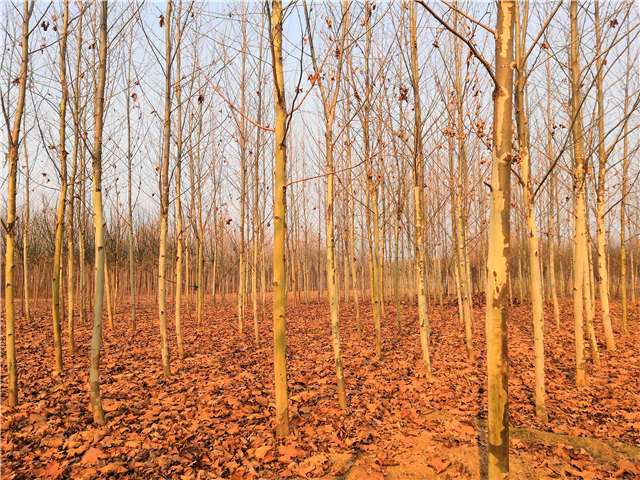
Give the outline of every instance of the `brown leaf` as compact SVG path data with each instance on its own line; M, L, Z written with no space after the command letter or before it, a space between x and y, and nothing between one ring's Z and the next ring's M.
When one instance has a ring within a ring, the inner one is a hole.
M449 467L450 463L446 460L444 460L436 456L432 457L430 457L427 461L428 465L432 467L436 472L437 473L441 473Z
M110 462L98 470L105 475L111 475L115 474L126 473L127 469L119 462Z
M262 446L257 448L256 447L254 454L257 459L260 460L264 459L268 451L271 450L271 446L265 445Z
M56 479L60 477L64 471L64 467L63 469L56 460L54 460L48 464L45 470L44 475L48 478L52 479Z
M107 456L100 448L90 447L84 454L80 462L85 465L93 465L98 462L101 458L105 458Z
M290 445L283 445L278 448L278 453L283 456L293 457L297 457L305 455L305 450L301 449L289 444Z
M624 473L628 472L634 474L640 473L640 471L630 460L626 459L620 459L616 464L617 469L615 473L614 472L614 477L621 477Z

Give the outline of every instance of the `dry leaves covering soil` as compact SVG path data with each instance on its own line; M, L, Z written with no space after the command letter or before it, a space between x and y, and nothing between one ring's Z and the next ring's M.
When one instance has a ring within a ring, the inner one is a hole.
M208 301L202 327L196 328L192 304L185 304L184 324L187 355L183 362L177 359L174 333L171 329L172 378L164 380L159 367L159 335L153 298L138 305L138 330L132 335L127 304L119 303L114 331L105 323L101 378L107 426L93 427L87 393L90 326L76 323L78 353L71 358L65 345L65 374L52 377L52 334L48 302L43 302L30 323L18 318L19 406L13 409L6 407L6 368L2 369L2 479L61 478L167 478L186 479L231 478L372 478L483 478L486 436L474 420L486 417L484 316L481 304L474 307L475 361L467 361L455 304L430 307L432 360L435 381L428 383L421 368L416 307L402 303L402 334L398 334L394 306L389 303L383 323L383 360L375 360L371 306L363 306L364 339L358 339L353 305L341 304L341 334L349 409L343 412L337 406L327 304L321 303L289 305L287 330L291 436L280 442L273 437L273 373L270 311L259 322L264 345L256 349L251 328L242 336L237 333L234 302L214 307ZM535 419L533 403L533 359L531 317L528 306L514 306L510 320L510 411L512 425L638 445L640 441L640 326L637 309L632 310L631 336L621 335L619 305L612 308L618 351L610 355L601 343L602 367L588 363L588 387L582 391L575 389L571 304L562 307L562 328L557 331L547 311L546 364L549 423L543 425ZM637 459L593 458L587 451L566 446L511 441L513 478L636 478L640 471ZM597 334L603 339L602 326L596 318Z

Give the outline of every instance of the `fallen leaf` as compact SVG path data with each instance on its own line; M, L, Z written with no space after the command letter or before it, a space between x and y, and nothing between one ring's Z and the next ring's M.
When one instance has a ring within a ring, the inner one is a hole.
M447 461L435 456L428 458L427 461L428 465L432 467L436 472L437 473L441 473L450 466L450 462Z
M63 469L58 462L54 460L48 464L46 468L44 473L47 478L52 479L56 479L60 477L64 471L64 467Z
M100 448L90 447L84 454L80 462L85 465L93 465L99 461L102 458L106 457L106 455Z
M260 460L264 459L267 453L271 448L270 446L266 445L256 448L254 454L257 459Z

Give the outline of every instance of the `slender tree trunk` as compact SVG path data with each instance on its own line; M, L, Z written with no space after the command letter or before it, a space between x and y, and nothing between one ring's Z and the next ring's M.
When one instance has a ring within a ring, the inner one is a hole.
M498 5L496 33L495 68L496 85L493 93L494 105L494 126L495 138L492 157L492 168L488 257L487 266L487 295L486 318L488 399L488 480L500 480L507 476L509 471L508 383L507 321L509 312L508 293L508 266L510 254L510 239L511 171L512 153L511 149L512 133L512 99L513 91L515 2L501 0Z
M356 268L355 247L354 219L355 213L353 186L351 170L352 166L351 129L349 119L351 118L350 111L350 106L351 102L346 101L346 119L347 123L345 127L347 170L348 196L347 209L349 237L348 246L348 252L351 276L353 287L353 295L355 307L357 331L359 339L362 339L362 325L360 315L360 308L358 290L358 281ZM351 58L351 53L349 53L349 61ZM347 94L350 92L347 86Z
M339 332L339 294L336 282L335 259L334 216L333 210L334 194L333 151L333 141L331 129L332 120L327 120L325 138L327 178L326 230L327 260L327 286L330 309L332 339L334 354L334 361L336 370L338 399L340 407L344 409L347 407L342 359L341 354Z
M69 348L72 356L75 352L74 315L74 212L75 187L77 176L77 171L80 142L80 134L78 125L74 123L75 126L74 133L73 160L70 186L68 200L68 215L66 235L67 243L67 311L68 336ZM83 17L81 14L78 20L78 46L79 44L75 73L75 92L74 119L77 121L80 115L80 97L79 93L80 85L80 68L82 56L82 21Z
M86 249L85 242L87 229L86 200L86 158L84 147L80 152L80 173L79 177L81 181L79 185L79 217L78 221L79 225L78 239L79 269L80 313L80 320L83 325L87 325L87 315L86 311L87 297ZM85 109L83 109L83 113L82 124L86 124Z
M592 354L592 359L595 366L600 367L600 358L593 320L594 318L593 293L593 284L592 265L591 260L592 258L590 244L587 248L587 258L584 267L584 277L583 292L585 315L585 322L587 329L587 333Z
M549 285L553 303L554 318L556 329L560 329L560 315L558 298L557 293L555 265L555 251L556 247L555 242L555 215L554 211L556 207L557 197L556 193L557 189L557 175L555 170L551 172L549 190L548 236L549 274ZM547 83L547 119L548 125L553 125L553 120L551 110L551 103L552 89L551 82L550 61L546 61ZM550 163L554 161L552 131L549 127L547 130L547 153Z
M260 348L260 336L258 306L258 283L260 227L259 194L259 166L260 156L262 152L262 128L256 128L256 140L254 164L253 207L253 257L252 280L252 300L253 314L254 334L257 348ZM264 23L264 14L261 17L261 26L259 46L258 70L257 75L259 87L257 111L257 123L261 125L262 119L262 61L263 45Z
M62 88L62 94L59 117L60 118L59 131L60 144L59 145L61 189L57 208L53 273L52 288L52 303L54 350L55 363L53 372L58 375L62 373L63 366L62 359L61 319L63 315L60 305L61 301L62 281L61 276L64 224L67 190L68 186L67 171L67 156L65 140L66 122L66 108L68 101L68 92L66 76L66 63L68 16L68 0L64 1L63 25L60 40L60 56L59 60L60 72L60 81Z
M203 102L200 101L198 119L198 143L196 149L196 178L197 184L195 185L194 192L196 196L196 225L197 239L196 278L196 317L198 326L202 324L202 317L204 297L204 228L202 214L202 180L200 148L202 136L203 108Z
M165 63L165 102L163 148L160 185L161 191L161 217L158 274L158 294L159 326L161 341L161 359L164 377L167 378L171 375L169 359L169 353L167 327L166 274L167 241L169 194L169 163L171 132L171 61L173 53L171 41L171 30L172 0L168 0L165 17L165 42L166 46Z
M534 340L534 352L535 378L534 397L537 417L544 422L548 421L546 410L544 338L544 318L542 288L542 275L540 266L537 228L535 214L535 202L531 172L531 165L529 145L529 127L526 100L526 44L529 10L528 12L528 0L523 3L521 9L517 3L515 32L516 38L516 85L514 91L521 171L524 194L527 229L526 236L527 240L528 264L530 277L529 284L530 299L532 306L532 317Z
M342 33L340 39L340 44L335 47L338 59L338 63L334 73L335 83L331 92L326 91L321 80L317 81L321 95L325 119L325 147L327 182L325 220L326 236L326 265L328 298L330 309L330 316L332 340L337 381L337 391L340 408L347 408L342 358L341 353L339 330L339 295L336 276L336 272L334 222L334 183L335 179L333 159L334 148L333 131L333 125L342 75L342 68L348 21L348 0L343 0ZM308 36L315 77L320 78L322 73L318 68L306 0L303 0Z
M366 202L365 206L366 212L367 236L369 252L369 266L371 291L375 333L376 356L379 361L382 357L381 320L381 311L379 289L378 267L377 214L377 188L374 182L371 160L370 120L372 88L370 70L370 54L372 38L371 16L373 11L371 3L367 0L365 4L365 23L366 31L365 54L365 102L362 120L362 129L366 176Z
M629 189L628 180L629 162L628 145L628 123L626 120L624 125L623 146L623 154L622 189L622 194L620 206L620 278L622 313L622 329L624 334L629 334L628 321L627 278L627 269L626 222L626 209L627 197ZM627 71L625 81L624 115L627 119L629 107L629 87L630 77L629 73L631 69L630 56L630 46L628 39L627 44L627 57L626 61Z
M395 218L394 231L394 275L393 284L396 312L397 332L399 336L402 332L402 321L400 309L399 288L399 236L401 216L401 198L398 198L396 208L397 210Z
M18 96L13 125L10 138L8 161L9 165L7 208L7 219L5 227L6 236L5 259L5 297L7 374L8 380L7 402L10 407L17 406L18 400L17 364L16 358L15 335L14 286L14 273L15 267L14 262L16 211L16 185L21 124L24 112L27 83L29 52L28 46L29 34L29 22L35 2L23 1L23 15L21 48L22 52Z
M105 284L106 294L107 308L109 327L112 331L114 327L114 323L112 307L111 283L109 275L109 265L108 258L106 252L106 245L105 248L104 270L105 274Z
M431 377L431 365L429 351L429 322L427 310L427 301L425 277L426 272L425 257L425 230L423 222L424 194L424 163L422 139L422 128L421 107L419 85L419 70L418 66L416 4L412 2L410 6L410 40L411 62L411 80L414 96L414 203L415 225L415 272L418 295L419 328L423 363L428 377Z
M211 289L212 301L214 308L217 304L217 300L216 296L218 287L217 284L218 257L218 246L217 229L218 228L214 227L214 236L213 243L214 241L213 251L212 274L211 272L212 280L212 287ZM217 218L213 221L217 222Z
M468 255L465 210L467 156L464 132L464 121L462 73L460 54L460 47L458 39L454 39L455 73L454 85L456 93L456 101L458 150L458 168L456 204L456 223L457 245L459 268L458 268L463 304L465 339L467 354L470 360L474 359L472 326L473 322L472 295ZM451 137L451 146L453 146L453 138ZM457 13L455 19L457 29Z
M597 120L598 136L598 161L599 167L598 176L596 206L598 285L606 346L609 351L616 350L610 314L609 297L609 285L606 252L605 209L605 181L607 165L607 154L605 150L604 111L603 76L603 62L606 62L606 55L602 55L601 25L599 11L599 1L595 0L595 9L596 57L596 98L598 106Z
M176 74L177 78L176 87L177 135L176 172L175 183L176 193L175 208L177 236L176 241L175 290L175 320L174 318L175 326L178 355L181 360L184 359L184 347L182 329L182 296L183 278L184 232L182 210L182 193L181 191L183 140L182 99L181 52L181 48L178 48L176 55ZM176 40L180 46L182 32L180 19L176 22L178 39ZM179 11L181 14L182 8L182 1L179 2ZM199 322L196 326L200 327Z
M25 200L22 243L23 251L23 307L26 320L31 324L30 294L29 289L28 249L30 233L29 229L30 221L30 173L28 151L26 137L26 116L22 115L23 123L23 128L25 132L23 140L25 168ZM14 183L14 210L15 208L15 181Z
M584 141L581 110L582 96L580 92L581 78L581 69L579 63L579 41L577 11L577 0L571 0L570 7L571 35L570 58L571 82L571 116L574 120L572 127L574 165L575 163L574 182L574 235L573 288L576 372L576 383L579 388L586 386L584 351L584 301L583 294L585 280L584 275L585 271L584 267L586 260L585 197L585 186L586 158L584 152Z
M275 385L276 425L276 435L280 437L286 437L289 433L286 362L286 306L285 237L286 227L285 223L286 215L286 146L287 110L285 96L284 76L282 61L282 35L283 29L282 6L281 0L272 0L270 34L274 88L275 118L275 157L274 216L273 279L274 364Z
M129 50L127 74L126 103L127 141L127 157L128 189L127 193L128 199L128 245L129 267L129 277L131 304L131 328L134 333L136 330L136 288L134 276L135 264L133 226L132 180L132 152L131 129L131 117L130 106L131 94L130 90L131 86L131 72L133 56L132 47L133 49L133 32L134 27L132 24L131 31L131 36L129 46Z
M107 44L107 16L108 6L106 1L101 1L100 6L99 57L98 80L96 84L94 114L95 121L94 130L94 140L92 156L93 170L93 191L92 195L94 211L95 245L95 284L93 330L92 332L89 381L90 389L90 398L93 414L94 423L103 426L105 422L101 399L99 374L100 360L100 352L102 337L102 324L105 272L104 228L102 196L102 140L104 113L104 93L106 80Z
M467 315L468 311L464 293L464 287L461 276L461 269L462 247L461 249L462 236L460 232L459 217L460 202L459 201L459 190L455 184L454 155L454 145L453 138L449 135L448 144L448 149L450 180L450 195L452 200L451 209L451 217L453 244L453 250L452 261L453 265L457 298L458 310L460 322L464 327L465 341L469 338L467 335L467 327L470 323ZM469 354L470 345L466 342L467 354ZM450 121L453 122L453 117L450 113Z
M245 247L246 190L247 176L247 135L245 121L245 102L247 41L246 32L246 20L242 25L242 31L243 43L242 41L241 80L240 90L241 96L241 114L239 122L240 124L240 166L241 170L240 215L240 227L238 280L238 294L237 298L238 306L238 329L241 336L243 332L243 328L245 311L245 286L246 270Z

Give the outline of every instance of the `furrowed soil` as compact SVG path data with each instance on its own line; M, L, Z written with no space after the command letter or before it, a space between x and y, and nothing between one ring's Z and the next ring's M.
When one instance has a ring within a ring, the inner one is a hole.
M144 299L137 307L138 330L133 334L128 303L118 302L113 331L105 318L101 368L101 388L107 423L105 427L93 427L88 395L90 325L76 320L77 353L71 357L65 337L63 375L52 376L53 344L49 302L38 304L30 322L18 316L16 331L19 378L19 406L11 409L6 404L6 365L2 370L2 479L170 478L175 479L251 478L400 479L480 479L486 477L486 373L484 306L474 305L474 361L467 360L456 304L429 307L433 380L428 381L421 365L416 306L406 303L401 304L402 330L399 334L394 305L388 302L382 326L383 359L376 360L371 305L361 305L363 335L358 337L354 304L340 304L340 330L349 409L338 409L328 310L325 302L288 306L287 355L291 436L281 440L274 438L273 367L270 310L260 317L261 347L255 345L251 312L244 320L245 333L238 334L235 302L214 306L207 298L201 327L196 326L194 302L186 302L183 311L185 360L177 359L173 319L171 315L171 377L165 381L161 371L156 307L153 299ZM560 329L555 327L550 306L546 307L546 379L548 423L536 420L533 402L533 341L530 307L514 305L509 320L510 382L511 478L517 479L577 478L582 479L640 478L640 324L637 305L630 309L630 335L621 334L619 303L611 305L617 352L606 352L600 318L595 319L602 364L594 367L587 344L588 387L575 389L573 322L570 301L562 304Z

